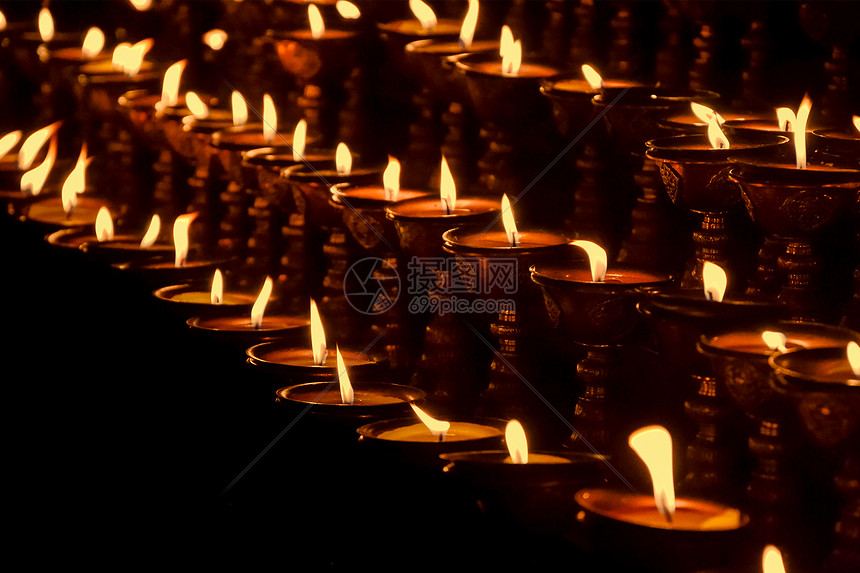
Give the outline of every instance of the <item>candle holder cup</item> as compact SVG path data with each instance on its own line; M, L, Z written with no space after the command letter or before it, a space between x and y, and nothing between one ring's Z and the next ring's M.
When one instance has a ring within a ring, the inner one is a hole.
M755 462L747 476L746 495L750 507L751 527L762 544L773 544L785 548L794 563L806 563L810 568L815 548L821 545L821 528L808 519L814 505L805 493L810 489L811 476L803 468L802 460L814 459L814 452L803 439L802 428L791 401L773 388L773 369L768 362L773 352L763 340L761 334L764 330L779 332L786 335L786 348L814 348L845 345L859 336L856 332L827 324L784 321L766 325L761 329L732 329L700 337L698 350L712 361L714 373L727 390L732 400L742 408L747 418L748 449Z
M829 545L832 551L821 566L822 571L844 571L856 568L860 561L858 516L860 512L860 497L856 485L860 479L860 390L860 377L851 370L844 347L793 349L781 354L774 354L768 359L774 373L772 382L776 391L787 396L795 406L803 426L818 446L826 450L835 466L833 481L839 499L839 512L833 530L834 536Z
M528 464L512 464L507 450L485 450L444 453L439 457L448 464L442 469L481 509L490 521L511 533L509 527L514 527L514 536L521 528L544 535L561 535L575 525L575 517L581 509L571 493L585 487L598 487L606 482L605 469L606 459L599 455L567 452L530 452Z
M829 165L810 165L805 169L796 169L794 164L778 157L767 159L756 157L737 156L732 159L735 165L729 172L729 178L741 186L744 201L753 220L773 242L786 245L777 262L779 271L784 277L778 296L791 309L793 318L800 320L827 320L840 310L822 299L823 289L828 289L831 299L845 299L847 294L839 289L850 289L848 276L838 277L826 284L820 279L824 268L821 256L816 250L816 244L831 231L850 220L850 215L857 205L857 193L860 188L860 170ZM760 273L763 267L773 266L773 261L763 263L760 256Z
M668 285L672 279L668 276L627 266L612 267L603 282L592 282L590 271L577 264L549 262L530 266L531 279L541 287L549 321L572 343L567 351L582 357L577 361L576 376L582 386L573 417L576 431L569 439L569 446L579 449L586 447L605 452L620 451L618 436L631 433L621 428L622 420L630 420L629 406L625 406L621 397L635 394L635 389L623 387L628 377L617 365L626 362L631 350L631 344L644 338L642 315L637 311L637 304L647 291Z
M693 216L691 236L695 251L686 266L680 285L686 287L701 284L702 266L706 260L728 269L732 277L743 277L745 268L732 262L744 259L740 245L749 242L750 230L743 229L743 206L740 188L727 177L732 166L730 158L740 150L749 155L764 154L789 143L788 137L775 134L753 132L733 137L730 149L713 149L706 135L681 135L654 139L647 142L646 157L656 162L666 191L672 203Z

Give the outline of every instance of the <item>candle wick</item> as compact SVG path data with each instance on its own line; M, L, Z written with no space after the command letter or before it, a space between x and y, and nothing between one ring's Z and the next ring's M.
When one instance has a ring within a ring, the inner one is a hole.
M661 498L662 502L659 508L660 513L664 516L668 523L673 523L673 517L672 512L669 511L667 500L667 495L664 490L661 494Z
M450 215L451 214L451 210L449 202L447 198L443 198L443 203L445 207L446 215Z
M445 437L445 433L441 432L438 435L438 442L444 442Z

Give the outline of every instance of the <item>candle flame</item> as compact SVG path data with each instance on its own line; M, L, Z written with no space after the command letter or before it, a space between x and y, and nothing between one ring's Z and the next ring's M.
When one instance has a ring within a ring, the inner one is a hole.
M210 292L210 302L214 305L221 304L223 301L223 294L224 286L223 275L220 269L216 269L213 275Z
M479 13L479 4L478 0L469 0L469 7L461 25L459 36L459 43L462 49L469 49L473 41Z
M53 39L55 32L55 27L53 18L48 8L42 8L38 15L38 29L42 42L49 42Z
M859 131L860 131L860 116L856 115L852 116L852 121L855 128Z
M585 64L581 66L583 74L591 89L596 90L603 88L605 84L601 75L589 64Z
M264 312L270 298L273 287L273 282L271 278L267 276L264 282L264 284L251 310L251 324L254 329L258 329L262 328Z
M605 250L597 244L590 241L580 240L576 240L569 244L577 246L585 250L588 256L592 278L592 282L604 282L607 269L607 255Z
M0 158L4 157L13 148L14 148L21 139L23 135L21 129L5 134L0 140Z
M519 421L511 419L507 424L505 431L505 439L512 464L527 464L529 455L526 435L523 427Z
M765 331L761 335L762 339L769 349L777 351L781 353L787 351L786 345L787 339L786 335L780 332L772 331Z
M354 404L354 391L348 376L346 367L343 358L336 344L336 358L340 390L342 402L344 404Z
M187 58L176 62L169 66L164 75L162 86L162 96L159 104L161 108L169 106L176 106L178 102L180 80L185 67L187 63Z
M321 14L317 6L311 3L308 7L308 16L311 34L314 39L321 39L325 34L325 25Z
M388 158L388 164L383 173L383 182L385 197L385 201L396 201L400 190L400 182L401 164L397 159L389 155Z
M1 10L0 12L0 31L2 31L6 29L7 25L7 21L5 15Z
M500 54L502 58L502 74L515 75L519 72L522 60L522 46L520 40L514 40L513 33L509 27L506 25L502 27L500 39Z
M105 37L103 32L97 27L91 27L87 32L82 44L82 55L87 58L93 58L101 52L105 44Z
M340 15L342 17L346 19L358 19L361 15L359 8L354 4L346 0L338 0L335 5L336 9Z
M25 139L18 154L18 170L25 171L30 168L36 156L43 146L57 131L61 125L63 121L57 121L33 133Z
M860 376L860 345L853 341L848 343L846 350L847 358L853 373L856 376Z
M797 169L806 169L807 164L806 147L806 127L812 104L811 100L807 94L805 94L796 114L797 121L793 127L796 156L796 165Z
M705 261L703 267L702 273L704 288L704 292L707 299L718 302L722 302L727 286L727 276L725 271L718 265L709 261Z
M440 188L440 198L446 213L450 215L456 208L457 195L456 186L445 156L443 154L441 165Z
M351 174L353 159L348 147L345 143L342 142L337 145L335 159L337 174L347 176Z
M128 76L134 76L139 72L143 64L145 56L152 47L154 42L153 38L147 38L132 45L126 42L120 43L114 50L112 57L112 67L117 70L122 72Z
M672 444L671 435L663 426L645 426L630 435L628 442L630 446L647 466L652 482L655 501L658 510L671 523L675 510L675 497L673 475Z
M313 359L315 364L321 366L325 365L327 358L327 347L324 329L316 302L311 298L310 305L310 318L311 340Z
M153 3L153 0L128 0L136 10L141 11L146 11L150 9Z
M20 185L21 191L26 195L35 196L39 195L55 162L57 151L57 139L54 135L51 139L48 151L45 158L40 165L27 172L22 175Z
M297 162L303 161L303 158L305 150L307 131L307 122L302 118L297 124L294 130L292 145L291 144L292 150L293 160Z
M767 545L764 549L762 555L762 569L763 573L786 573L786 571L781 553L779 549L772 545Z
M503 194L501 202L501 215L503 224L508 241L511 247L517 247L519 243L519 235L510 202L506 194Z
M105 205L99 208L95 222L95 233L97 241L101 242L113 240L114 236L114 225L109 210Z
M409 0L409 5L411 10L415 16L420 22L423 30L430 33L437 25L437 18L431 7L421 0Z
M267 92L263 97L263 133L265 142L268 144L273 144L277 133L277 112L272 98Z
M242 126L246 124L248 119L248 107L246 101L239 91L232 91L231 96L232 121L234 126Z
M210 113L209 108L197 94L192 91L188 91L185 97L186 105L196 119L201 120L208 118Z
M227 32L221 29L216 28L208 31L202 37L204 43L210 48L215 51L220 51L225 44L228 38Z
M715 117L707 122L708 128L707 133L711 147L715 149L729 149L730 145L728 139L720 127L719 121Z
M92 158L87 158L87 148L84 142L75 166L64 182L61 192L61 198L64 211L69 215L77 204L77 195L84 192L86 185L85 171Z
M189 247L189 230L191 223L195 220L199 213L195 212L180 215L176 217L173 227L173 233L175 256L175 267L179 268L186 264Z
M146 231L140 243L140 248L145 249L151 247L156 242L161 230L161 221L159 215L154 214Z
M443 441L450 427L450 422L438 420L430 416L418 407L413 404L410 404L413 410L432 435L438 436L439 441Z
M694 115L708 125L715 121L721 125L725 122L724 118L714 110L696 102L691 102L690 107Z
M796 117L794 111L787 107L781 107L776 109L776 113L780 131L788 132L793 130L793 127L796 123Z

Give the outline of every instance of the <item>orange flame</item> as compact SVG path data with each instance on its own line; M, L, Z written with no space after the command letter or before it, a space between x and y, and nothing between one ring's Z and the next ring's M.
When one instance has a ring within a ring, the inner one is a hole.
M852 341L847 344L846 352L848 361L854 375L856 376L860 376L860 345L853 341Z
M786 107L781 107L776 109L776 113L780 131L793 131L793 127L796 123L797 119L793 110Z
M336 346L336 358L340 390L342 402L344 404L354 404L354 391L348 376L347 369L342 356L337 345Z
M172 64L165 72L162 85L162 97L158 105L162 108L170 106L176 106L178 102L179 87L182 74L187 63L187 59L183 59Z
M120 43L114 50L112 57L112 67L117 70L122 72L128 76L134 76L139 72L143 64L145 56L152 47L154 42L153 38L147 38L132 45L126 42Z
M216 269L213 275L210 291L210 303L214 305L222 304L223 300L224 283L223 275L220 269Z
M43 7L38 14L38 26L40 37L43 42L49 42L53 39L55 32L55 28L54 21L49 9Z
M204 43L210 48L215 51L220 51L225 44L228 38L227 32L218 28L207 31L202 38Z
M786 573L786 571L781 553L779 549L772 545L767 545L763 551L762 556L762 569L763 573Z
M175 267L179 268L186 264L189 247L189 230L191 223L195 220L199 213L195 212L180 215L175 218L173 229L173 233L175 256Z
M457 195L456 186L445 156L443 154L441 165L440 190L440 198L447 215L451 214L456 208Z
M812 105L811 99L805 94L796 114L797 118L796 124L793 127L796 156L796 165L797 169L806 169L807 164L806 143L806 128Z
M132 5L136 10L141 11L146 11L150 9L153 3L153 0L129 0Z
M21 129L5 134L0 140L0 158L4 157L13 148L14 148L21 139L23 135Z
M601 75L589 64L585 64L581 66L583 74L591 89L596 90L603 88L605 84Z
M308 7L308 16L311 34L314 39L321 39L325 34L325 24L321 14L316 5L310 4Z
M409 0L409 5L411 10L415 16L420 22L423 30L429 32L435 28L438 22L435 14L431 7L421 0Z
M87 58L93 58L101 52L105 43L105 37L103 32L97 27L91 27L88 31L82 43L82 55Z
M82 147L76 164L72 171L66 179L61 190L61 198L64 211L69 215L77 204L77 195L84 192L86 187L86 182L85 171L92 158L87 158L87 148L85 142Z
M507 26L503 26L500 41L500 54L502 58L502 74L515 75L519 72L522 60L522 46L520 41L514 39L511 29Z
M321 319L316 302L311 298L310 305L310 318L311 336L313 360L316 365L324 366L327 359L327 347L325 335Z
M703 267L702 275L705 295L708 300L712 300L718 302L722 302L727 286L727 276L725 271L718 265L709 261L705 261Z
M511 420L506 424L505 435L505 439L512 464L527 464L529 456L528 445L526 435L523 426L516 420Z
M696 102L690 102L691 110L695 116L701 120L706 124L709 124L715 121L721 125L725 122L724 118L714 110Z
M272 292L273 286L273 282L271 278L267 276L264 282L264 284L251 310L251 324L254 329L258 329L262 328L263 319L264 313Z
M41 164L22 175L20 185L21 191L26 195L35 196L39 195L55 162L57 151L57 139L55 136L51 138L49 149L45 158Z
M30 168L32 163L44 144L55 134L62 124L62 120L60 120L40 129L33 133L25 139L18 153L18 166L19 170L24 171Z
M234 126L242 126L246 124L248 119L248 106L243 96L237 91L232 91L231 96L232 120Z
M675 496L673 475L672 442L671 435L663 426L647 426L636 431L631 434L628 441L629 445L639 456L646 465L651 477L656 505L659 512L671 523L675 510Z
M210 113L209 108L197 94L191 90L186 93L186 105L191 112L195 119L202 120L208 118Z
M263 97L263 133L265 142L269 144L273 144L277 133L277 112L272 98L267 92Z
M7 21L5 15L1 10L0 12L0 31L2 31L6 29L7 25Z
M400 182L401 164L397 159L389 155L388 158L388 164L383 173L383 184L386 201L396 201L400 190Z
M501 215L503 224L508 241L511 247L517 247L520 240L519 235L510 202L506 194L503 194L501 202Z
M852 121L855 128L859 131L860 131L860 116L856 115L852 116Z
M351 172L353 159L349 149L345 143L342 142L337 145L335 158L336 168L339 175L344 175L348 176Z
M729 149L730 145L729 140L723 132L718 121L714 117L708 124L707 134L709 139L710 145L715 149Z
M361 15L359 8L354 4L346 0L338 0L335 5L337 10L341 17L348 19L358 19Z
M767 345L769 349L777 351L781 353L787 350L786 346L787 338L785 334L775 331L764 331L761 336L764 343Z
M307 132L307 122L302 118L297 124L294 130L292 146L291 144L292 150L293 160L297 162L303 161L304 156Z
M592 278L592 282L604 282L607 269L607 255L605 250L597 244L590 241L578 240L569 243L585 250L588 256Z
M114 236L114 225L109 211L107 207L103 206L99 209L95 222L95 233L97 241L102 242L113 240Z
M410 404L413 410L432 435L438 436L439 441L444 441L446 435L451 426L450 422L438 420L430 416L425 412L413 404Z
M140 247L144 249L151 247L156 241L160 233L161 227L160 215L154 214L146 231L140 243Z
M469 0L469 7L461 25L459 36L459 44L464 49L468 49L472 44L477 24L479 12L479 4L478 0Z

